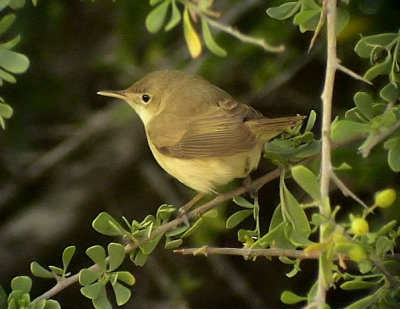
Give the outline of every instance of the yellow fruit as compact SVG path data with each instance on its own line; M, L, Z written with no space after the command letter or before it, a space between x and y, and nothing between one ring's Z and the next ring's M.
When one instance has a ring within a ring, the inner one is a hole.
M361 246L355 244L349 251L348 253L348 257L352 260L358 263L364 261L367 257L366 253L365 252Z
M389 207L395 202L396 198L396 191L393 189L387 189L376 193L375 198L375 203L378 207L385 208Z
M351 230L354 235L358 236L362 236L369 232L369 225L367 221L365 219L361 218L355 218L351 223Z

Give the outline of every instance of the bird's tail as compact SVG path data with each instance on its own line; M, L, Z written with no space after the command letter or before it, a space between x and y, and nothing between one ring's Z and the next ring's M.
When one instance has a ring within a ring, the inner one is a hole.
M245 123L249 126L252 133L258 135L263 142L267 141L278 135L287 129L300 125L305 116L289 116L291 117L271 118L264 118L251 120Z

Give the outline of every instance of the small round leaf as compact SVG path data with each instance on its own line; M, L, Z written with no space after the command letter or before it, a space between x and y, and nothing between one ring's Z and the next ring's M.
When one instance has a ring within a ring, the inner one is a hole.
M35 261L30 264L30 269L32 274L37 277L46 278L54 278L54 275L48 270L41 266L38 262Z
M126 254L125 251L124 246L118 243L110 243L108 246L108 252L110 260L109 267L109 272L113 271L119 267L122 263L124 259Z
M96 245L91 247L86 250L86 253L92 260L94 262L103 270L107 269L106 268L106 261L105 259L106 257L104 248L98 245Z
M253 213L253 210L241 210L234 213L227 219L226 224L226 228L229 229L230 229L238 225Z
M129 300L131 296L131 292L128 288L121 284L117 282L115 282L112 286L114 291L117 305L120 306L124 304Z
M79 274L79 282L82 286L86 286L91 284L100 278L100 274L98 272L91 269L82 269Z
M29 293L31 289L32 285L32 281L30 277L26 276L20 276L13 278L11 282L11 286L12 290L18 290L22 291L26 293Z
M126 271L120 271L115 273L117 276L117 280L122 282L130 286L134 285L135 283L135 279L133 275L130 272Z

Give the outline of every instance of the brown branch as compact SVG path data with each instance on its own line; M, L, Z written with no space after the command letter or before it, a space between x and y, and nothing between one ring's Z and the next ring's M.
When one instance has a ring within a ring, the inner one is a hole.
M230 200L234 197L245 193L254 188L259 188L271 181L279 177L282 168L278 168L256 179L249 184L237 188L229 192L217 195L215 198L207 202L195 209L187 213L186 216L179 217L155 229L149 237L145 237L135 243L131 243L125 246L125 251L128 253L137 248L144 243L155 238L184 223L188 219L195 219L209 210L218 206L223 202ZM43 294L37 297L34 301L38 301L42 299L48 299L55 295L67 287L77 282L79 278L79 272L70 277L61 279L55 286ZM350 144L362 138L362 136L354 137L344 142L332 144L332 148L335 149ZM321 154L316 154L296 163L296 165L304 165L319 157ZM97 270L100 268L95 264L88 268L93 270Z
M233 255L247 257L254 257L258 256L271 257L279 257L284 256L289 258L308 259L317 259L318 255L314 254L312 255L306 254L301 250L295 250L275 248L261 249L230 248L214 248L205 246L200 248L188 248L178 249L174 250L175 253L179 253L183 255L199 255L201 254L206 256L209 255Z
M374 259L369 259L374 266L386 277L392 287L393 288L397 288L400 284L400 283L385 267L378 261Z
M321 96L322 102L322 120L321 139L322 143L321 150L321 163L320 182L321 202L319 206L319 212L324 217L329 218L331 213L331 208L329 204L329 189L332 170L330 130L332 115L332 100L334 88L335 75L338 67L336 40L337 8L337 0L323 0L323 8L326 12L327 28L327 54L326 71L323 91ZM329 283L325 277L325 273L322 269L323 257L321 256L319 263L320 265L318 274L317 289L314 302L318 309L323 309L326 305L326 292L329 288ZM325 230L328 224L322 224L319 228L319 240L322 244L325 240Z

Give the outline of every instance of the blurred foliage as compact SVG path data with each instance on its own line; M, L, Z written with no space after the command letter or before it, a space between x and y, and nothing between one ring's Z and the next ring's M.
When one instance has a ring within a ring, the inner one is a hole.
M306 53L311 36L309 31L299 35L297 27L286 22L269 18L265 12L280 19L293 17L303 31L316 29L321 8L310 1L296 1L275 12L268 7L282 5L282 0L269 3L253 0L214 1L213 7L222 14L218 21L235 27L243 33L264 38L273 45L285 44L285 52L273 54L235 39L206 22L197 21L179 1L161 1L152 8L147 1L39 1L34 9L29 1L5 0L0 3L1 54L0 59L2 85L0 103L0 125L7 119L7 130L0 133L0 280L5 292L22 305L29 303L28 292L36 296L52 286L45 279L32 285L26 276L8 286L12 276L29 273L28 264L35 259L43 265L59 265L58 257L68 241L76 245L74 265L48 268L33 263L33 273L61 276L79 271L79 265L88 265L85 249L98 242L95 252L104 250L109 241L88 230L89 222L103 211L115 217L136 218L140 228L130 221L129 235L149 233L161 218L147 216L163 203L181 205L194 194L169 177L155 165L147 148L142 128L133 112L126 106L114 104L96 96L98 90L124 88L148 72L163 68L176 68L199 74L226 90L239 100L251 104L268 116L320 113L320 93L325 62L322 36L310 53ZM134 269L135 279L114 269L104 269L93 274L89 271L81 278L88 299L82 299L78 287L65 290L56 297L65 308L90 307L92 300L104 301L105 292L111 286L120 305L127 299L126 287L136 282L132 300L125 305L137 308L203 308L212 303L217 308L284 308L278 296L283 285L297 294L286 291L280 298L287 304L309 299L315 291L307 289L316 273L314 263L302 262L301 272L297 262L289 260L288 265L259 259L250 264L231 257L211 257L205 260L180 256L154 248L137 249L134 257L140 262L143 253L153 252L142 270ZM388 85L399 78L396 69L398 38L398 3L387 0L351 0L348 7L351 18L342 12L342 25L349 23L340 34L338 43L340 60L356 72L368 72L364 77L375 81L372 87L339 73L336 80L335 113L342 116L354 102L356 106L335 124L334 136L341 136L340 126L350 121L363 128L360 133L370 137L390 129L399 117L397 107L386 108L393 93ZM299 210L299 203L291 197L311 192L293 187L292 181L281 179L281 196L287 203L274 210L279 201L278 183L267 184L259 193L259 205L236 201L241 207L238 214L231 205L224 205L213 219L204 218L196 233L184 240L187 245L237 246L235 235L227 234L223 227L241 227L242 242L252 242L255 223L248 218L260 212L259 233L266 235L284 226L288 238L298 242L290 227L292 213ZM345 162L351 169L338 169L337 173L361 199L371 201L375 191L389 187L399 189L399 176L390 171L398 168L399 141L393 137L382 146L378 144L363 161L356 151L360 145L342 147L333 153L334 165L339 168ZM394 245L386 240L382 231L379 247L375 245L378 228L399 218L399 198L395 205L368 218L370 233L349 240L349 230L332 240L342 252L353 252L356 260L364 252L390 252ZM344 306L362 294L364 303L372 301L370 290L388 284L380 273L366 282L356 268L350 277L341 276L333 278L347 291L364 286L366 293L348 294L335 290L328 298L334 308ZM289 160L287 154L278 151L282 143L288 143L292 149L289 158L298 155L301 146L312 153L316 144L307 129L301 137L273 141L270 146L277 150L268 154L276 165ZM337 218L350 226L349 214L362 215L354 202L335 190L331 196L331 205L342 205ZM168 6L170 14L163 25L154 25L154 11L162 5ZM166 246L172 248L177 244L179 232L186 233L187 228L167 234ZM391 37L376 44L377 34L385 32ZM272 169L272 164L263 162L257 174ZM57 308L54 300L38 304L44 308ZM123 269L133 271L132 262L121 261ZM395 237L396 230L390 225L384 232ZM314 215L310 231L322 220ZM202 50L197 54L202 42L215 54ZM293 246L285 237L277 239L284 245ZM317 170L317 161L309 166L311 174ZM15 75L24 71L29 68L14 85ZM362 271L375 269L366 262ZM115 254L116 266L122 255ZM287 217L280 216L285 206ZM285 271L291 279L282 278ZM18 52L13 49L19 41ZM191 54L186 48L192 44Z

